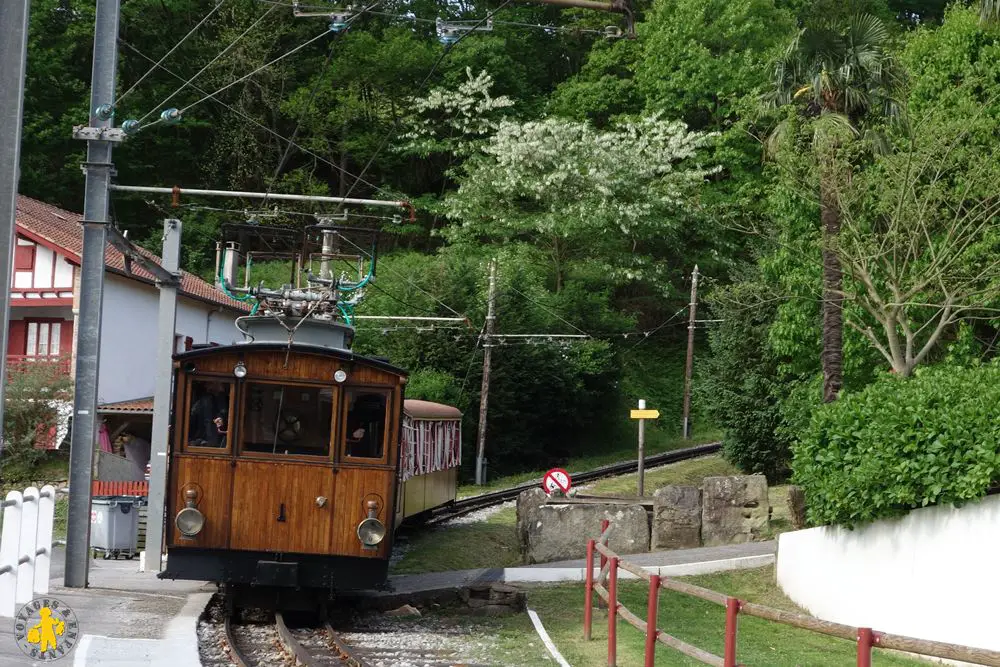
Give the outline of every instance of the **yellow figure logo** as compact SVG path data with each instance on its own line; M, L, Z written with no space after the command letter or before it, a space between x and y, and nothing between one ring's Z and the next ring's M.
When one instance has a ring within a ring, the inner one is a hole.
M51 598L41 598L33 600L21 608L15 619L15 638L24 653L37 660L47 661L60 659L72 651L78 639L79 631L78 622L72 610L59 601Z
M56 650L57 646L56 635L62 635L65 629L65 625L63 621L52 618L52 611L47 607L43 607L39 610L41 618L40 622L32 627L27 634L27 639L29 643L38 646L39 652L44 652L51 648Z

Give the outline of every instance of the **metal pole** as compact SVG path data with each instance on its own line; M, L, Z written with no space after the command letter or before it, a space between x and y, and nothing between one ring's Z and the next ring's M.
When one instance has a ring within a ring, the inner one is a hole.
M31 0L4 0L0 5L0 331L0 351L4 352L0 364L0 430L3 424L6 381L6 353L8 342L11 286L16 224L16 204L18 191L20 150L27 49L28 23ZM3 440L0 436L0 457L3 452Z
M110 179L112 174L112 143L102 136L88 139L83 230L83 246L80 289L80 312L78 321L75 396L70 457L70 482L65 571L65 586L71 588L86 587L88 583L92 470L96 437L96 414L98 395L98 380ZM117 44L119 20L119 0L97 0L90 108L90 128L111 128L111 120L98 117L98 107L114 103L117 59Z
M165 498L167 479L169 440L169 422L171 403L172 361L176 320L177 284L168 284L160 282L159 290L157 365L152 432L148 511L145 561L147 569L158 572L162 570L162 550L164 531ZM182 225L181 220L169 219L164 222L162 266L165 270L180 277L179 268Z
M375 200L324 196L301 195L278 193L195 189L168 188L164 187L130 186L116 184L111 186L113 191L141 193L201 196L213 196L233 198L265 199L331 203L411 208L410 203L405 201Z
M695 265L692 278L691 300L689 306L688 344L687 351L684 393L683 416L683 437L688 440L691 436L690 409L690 395L693 364L694 336L696 317L698 280L699 274L697 265Z
M638 494L640 497L644 495L644 427L645 419L639 419L638 434ZM646 401L641 398L638 402L638 409L643 410L646 408Z
M478 438L475 481L477 485L485 484L484 461L484 456L486 433L488 399L491 363L492 336L495 328L496 269L496 259L490 261L488 300L488 312L485 326L484 345L484 362L479 417Z

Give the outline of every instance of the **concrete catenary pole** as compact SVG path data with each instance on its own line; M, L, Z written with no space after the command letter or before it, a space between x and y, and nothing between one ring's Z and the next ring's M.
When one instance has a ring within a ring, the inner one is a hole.
M683 410L683 436L686 440L691 438L690 409L690 398L693 364L694 336L696 320L697 294L699 272L696 264L692 274L692 285L689 309L688 342L686 363Z
M27 49L28 24L30 0L4 0L0 5L0 350L7 351L12 270L15 242L16 210L19 176L19 165ZM0 360L0 430L4 420L4 397L6 385L6 354ZM3 440L0 436L0 457L3 453Z
M104 132L90 132L88 140L83 228L83 248L80 287L80 311L78 320L75 395L70 456L70 486L65 571L65 586L71 588L87 587L88 581L90 541L91 486L96 428L98 377L109 200L109 186L112 173L112 143ZM109 111L114 102L119 21L119 0L97 0L92 71L89 129L106 130L112 127Z
M169 422L173 374L172 370L178 284L166 284L161 281L159 285L157 364L152 432L145 566L148 571L162 572L162 556L167 468L167 456L169 444ZM179 278L180 248L182 225L180 220L168 219L164 223L162 258L161 268Z
M484 337L484 360L479 417L477 451L475 479L477 485L485 484L484 457L486 434L488 399L490 379L492 339L495 329L496 271L497 271L496 260L492 259L490 265L487 316Z

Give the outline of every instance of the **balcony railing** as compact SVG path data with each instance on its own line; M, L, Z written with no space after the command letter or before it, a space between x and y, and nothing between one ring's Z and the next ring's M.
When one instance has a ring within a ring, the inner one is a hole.
M53 356L8 355L6 359L8 375L35 369L40 365L51 368L53 372L64 375L69 375L72 367L72 359L69 355Z

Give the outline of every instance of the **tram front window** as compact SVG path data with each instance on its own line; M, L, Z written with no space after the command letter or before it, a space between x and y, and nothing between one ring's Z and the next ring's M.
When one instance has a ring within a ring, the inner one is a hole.
M333 388L257 383L247 383L243 437L243 451L284 455L328 456L329 452L333 409Z
M192 380L190 387L190 407L187 442L189 446L225 449L228 445L230 395L231 383L217 380Z
M348 409L346 424L346 455L350 457L382 459L383 454L387 401L387 394L358 390L348 390L346 397Z

